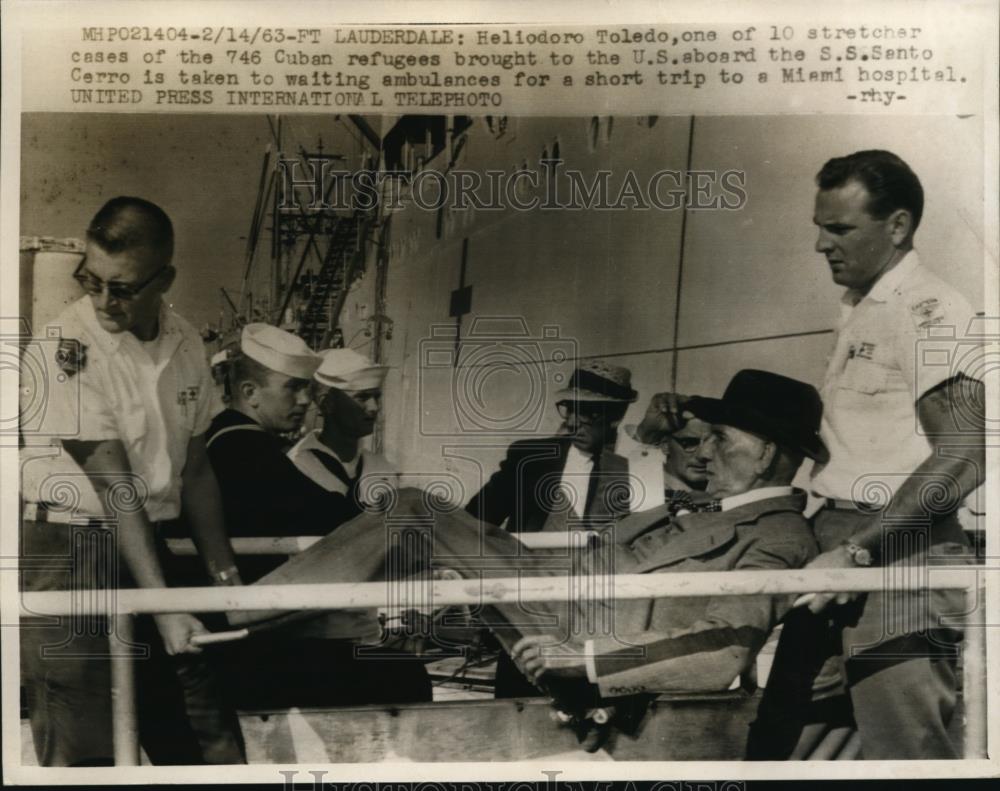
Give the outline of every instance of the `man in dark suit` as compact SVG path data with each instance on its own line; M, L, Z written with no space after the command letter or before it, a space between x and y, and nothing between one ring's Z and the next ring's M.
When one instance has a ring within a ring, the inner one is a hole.
M467 578L593 574L595 583L609 573L676 572L798 568L810 560L818 550L802 511L806 497L789 485L804 457L822 461L829 457L818 433L823 408L816 390L809 385L764 371L742 371L734 377L722 399L696 399L690 409L713 427L699 448L709 479L708 492L719 499L720 511L671 514L667 506L627 517L610 528L597 546L561 559L526 548L505 530L446 508L435 508L420 492L402 491L389 516L367 513L346 524L260 581L264 584L386 580L389 567L395 580L429 579L429 565L445 565ZM515 602L491 604L483 610L491 629L525 674L566 703L566 685L589 706L588 697L616 697L676 690L699 691L723 690L751 666L771 629L791 606L791 597L762 595L628 600L535 602L527 609ZM231 613L230 620L245 623L270 617L278 613ZM612 622L612 631L599 627Z
M556 437L516 441L509 448L498 470L466 506L467 513L481 520L505 528L510 532L560 531L599 524L628 513L628 461L613 452L618 426L629 404L635 401L637 394L631 387L631 372L626 368L595 360L584 362L574 371L567 388L558 392L556 406L563 421Z
M618 425L637 394L631 387L631 372L626 368L596 360L583 363L573 372L568 387L556 393L556 406L563 421L556 437L522 440L511 444L498 470L466 506L467 512L488 523L505 527L511 533L584 529L628 513L628 460L613 452ZM495 678L495 698L536 696L541 693L515 667L507 654L500 653Z

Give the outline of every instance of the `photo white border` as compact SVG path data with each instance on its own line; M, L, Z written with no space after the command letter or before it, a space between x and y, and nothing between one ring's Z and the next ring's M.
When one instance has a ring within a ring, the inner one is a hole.
M303 781L309 781L308 769L326 769L328 782L404 782L476 780L546 782L545 771L560 770L559 780L662 780L851 778L855 779L984 777L1000 775L1000 729L997 725L1000 702L1000 673L988 678L989 752L995 758L983 761L719 763L531 763L349 764L318 766L130 767L66 770L20 766L20 722L17 691L19 678L16 620L17 582L11 563L17 556L17 469L17 449L1 448L0 557L4 558L0 587L3 604L3 751L4 774L7 783L106 784L165 782L229 783L282 781L281 770L297 770ZM20 33L26 29L121 24L125 19L134 24L165 25L191 19L203 24L271 25L325 27L333 25L418 22L514 24L731 23L736 16L753 20L747 3L604 3L579 0L564 3L514 2L363 2L336 6L326 3L284 3L176 2L172 3L105 2L4 2L2 9L2 186L0 190L0 242L4 264L0 269L0 317L17 316L17 276L13 264L19 238L20 146L18 120L20 109ZM998 159L997 92L998 38L995 24L991 34L984 32L982 112L985 120L984 183L984 293L997 296L998 206L1000 163ZM1000 492L996 474L1000 466L1000 447L988 448L987 514L1000 514ZM761 3L768 15L782 15L792 21L816 11L802 3ZM997 569L987 574L987 622L1000 625ZM996 666L1000 651L998 629L987 633L987 667ZM4 376L0 401L8 406L16 401L16 377ZM995 423L1000 415L1000 399L994 379L988 396L989 420ZM878 9L900 14L915 13L914 7L901 2L878 2ZM856 13L870 12L873 3L840 3L846 20ZM999 546L996 518L989 525L989 546ZM929 3L945 21L947 3ZM984 2L983 6L996 20L996 4ZM997 303L986 314L1000 315Z

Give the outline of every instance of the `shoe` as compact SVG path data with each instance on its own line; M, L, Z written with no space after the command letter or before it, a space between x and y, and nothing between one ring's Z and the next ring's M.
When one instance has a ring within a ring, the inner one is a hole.
M574 730L582 748L588 752L594 752L606 745L616 731L632 736L638 729L654 696L649 695L636 695L607 699L601 698L598 688L584 679L543 678L540 687L553 698L553 719L563 726Z
M555 707L555 702L551 717L562 727L567 727L573 730L582 749L589 753L595 752L607 743L612 733L616 711L613 706L604 706L574 713Z

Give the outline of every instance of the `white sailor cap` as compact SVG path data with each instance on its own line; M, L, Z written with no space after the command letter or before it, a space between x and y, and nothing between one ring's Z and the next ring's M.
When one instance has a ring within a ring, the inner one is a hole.
M375 364L367 357L347 348L327 349L321 353L322 361L314 376L315 380L321 384L343 390L356 391L381 388L388 367Z
M242 329L240 346L242 353L269 369L296 378L311 379L321 361L320 356L310 349L302 339L295 335L268 324L258 322L249 324Z

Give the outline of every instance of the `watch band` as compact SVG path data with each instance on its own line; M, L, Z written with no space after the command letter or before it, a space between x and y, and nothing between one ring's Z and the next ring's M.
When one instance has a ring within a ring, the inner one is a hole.
M874 559L871 552L867 549L853 542L845 542L843 546L854 564L861 567L871 567L874 563Z

